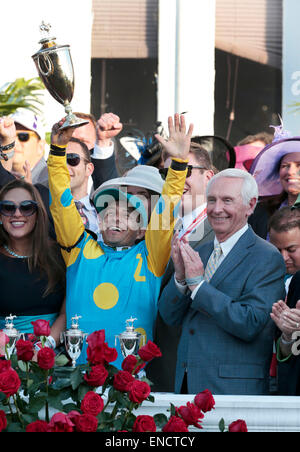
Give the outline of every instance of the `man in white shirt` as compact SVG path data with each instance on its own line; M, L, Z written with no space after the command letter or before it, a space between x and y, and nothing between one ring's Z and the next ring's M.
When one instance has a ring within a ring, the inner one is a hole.
M268 394L270 361L272 357L273 334L272 323L269 321L273 303L284 296L284 283L285 267L283 259L275 247L257 236L247 224L248 217L253 212L258 196L257 185L253 176L243 170L229 169L216 174L207 185L207 211L208 219L215 233L215 239L193 250L187 242L174 237L172 249L172 257L175 269L175 276L162 295L159 302L160 313L166 323L183 326L178 350L175 383L175 392L196 393L207 388L215 394Z

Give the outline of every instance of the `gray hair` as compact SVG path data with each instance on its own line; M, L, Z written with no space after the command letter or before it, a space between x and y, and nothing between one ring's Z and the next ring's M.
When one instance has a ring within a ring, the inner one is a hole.
M219 178L237 178L243 180L243 184L241 190L241 194L243 201L244 205L249 205L251 198L255 198L257 202L259 194L258 187L255 178L251 174L246 171L240 169L234 168L229 168L224 170L223 170L213 176L209 181L207 185L206 191L207 197L212 184Z

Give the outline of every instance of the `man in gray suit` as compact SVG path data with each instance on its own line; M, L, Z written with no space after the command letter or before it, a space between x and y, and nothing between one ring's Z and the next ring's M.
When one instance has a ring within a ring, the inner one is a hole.
M207 185L207 211L208 219L215 233L215 239L193 250L186 241L179 241L176 236L172 246L172 257L175 269L175 276L162 295L159 302L159 311L166 323L183 326L178 350L175 383L175 393L197 393L207 388L215 394L268 394L269 371L272 354L273 337L273 326L269 319L273 303L285 296L284 283L285 267L283 259L276 248L256 235L246 221L253 211L259 196L256 181L248 172L236 169L228 169L216 174Z
M180 229L179 237L188 239L190 245L194 248L214 238L214 233L207 219L206 190L207 182L215 175L209 154L203 147L196 143L191 142L190 149L188 156L188 167L190 168L187 175L181 205L181 213L179 221L175 228ZM154 337L154 341L160 348L162 353L162 357L154 359L147 367L147 376L153 382L152 391L161 392L173 392L174 388L177 350L181 332L180 326L175 326L167 325L158 312L155 326ZM161 289L161 294L174 275L174 267L171 259L163 278ZM169 163L166 159L166 167Z

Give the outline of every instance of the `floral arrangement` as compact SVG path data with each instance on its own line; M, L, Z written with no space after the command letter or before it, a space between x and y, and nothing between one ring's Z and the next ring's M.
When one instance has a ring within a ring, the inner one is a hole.
M151 394L150 383L145 377L139 378L138 374L147 362L162 355L159 349L151 340L139 350L138 357L131 355L124 359L121 371L111 364L117 357L117 350L107 346L104 329L88 335L87 364L71 368L66 365L69 361L64 355L56 356L53 350L45 345L50 331L49 323L43 320L33 322L35 336L25 340L21 339L16 342L16 354L11 355L9 360L7 354L0 356L0 431L15 432L179 432L187 432L190 425L200 429L204 414L214 408L215 402L210 390L206 390L196 395L193 401L177 408L171 404L169 417L160 413L153 416L143 415L135 416L134 411L146 400L154 403L154 398ZM228 431L234 432L247 431L246 422L239 420L229 425ZM38 336L42 346L35 355L34 342ZM223 418L219 425L220 431L225 431L225 424ZM55 412L50 418L50 409Z

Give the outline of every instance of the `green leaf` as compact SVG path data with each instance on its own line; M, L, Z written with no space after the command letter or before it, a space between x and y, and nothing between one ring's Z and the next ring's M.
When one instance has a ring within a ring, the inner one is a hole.
M6 429L7 432L24 432L24 430L21 425L20 423L16 423L12 422L14 423L9 423Z
M72 388L73 390L77 389L82 382L83 381L83 377L79 368L78 367L71 373L70 377Z
M170 405L170 410L171 416L174 416L176 413L176 408L171 402Z
M55 365L59 367L61 367L65 366L69 363L69 359L64 355L63 354L56 356L55 361Z
M161 430L168 421L168 419L166 415L161 413L158 413L153 416L156 426Z
M51 387L55 390L60 390L68 387L71 386L71 382L70 378L61 378L52 383Z
M221 418L221 420L219 422L219 428L220 432L224 432L225 428L225 422L223 418Z
M82 401L82 400L86 394L86 393L90 391L92 389L88 386L83 384L78 387L78 400L81 401Z
M30 397L28 408L28 412L32 414L33 413L38 413L45 405L47 398L45 395L40 396L40 394L36 394L35 397Z

